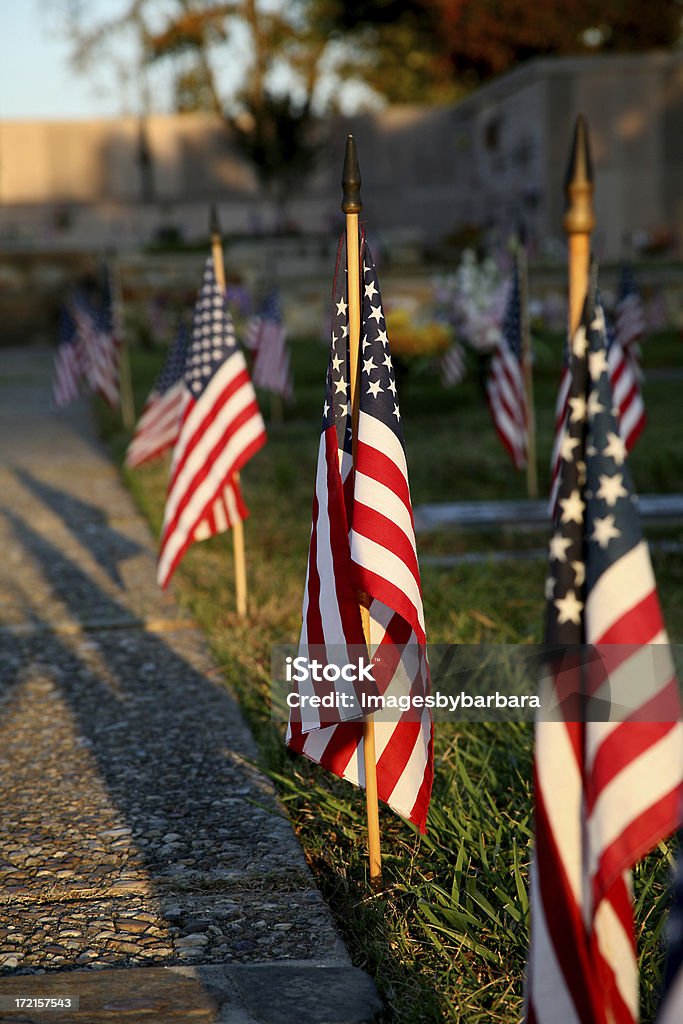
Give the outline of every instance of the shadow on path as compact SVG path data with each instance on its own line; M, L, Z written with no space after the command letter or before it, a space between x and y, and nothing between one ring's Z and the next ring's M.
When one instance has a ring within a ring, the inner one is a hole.
M24 468L15 467L14 472L23 485L61 519L77 540L85 547L114 583L123 589L124 585L119 569L120 563L144 550L142 546L111 527L105 512L98 506L75 497L64 490L40 480Z

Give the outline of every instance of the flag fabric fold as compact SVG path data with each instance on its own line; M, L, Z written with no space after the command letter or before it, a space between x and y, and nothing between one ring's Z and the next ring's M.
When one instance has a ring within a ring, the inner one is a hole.
M528 419L527 402L522 361L521 294L519 268L515 262L509 290L500 341L496 351L491 359L486 384L487 399L496 431L517 469L524 469L527 461L528 433Z
M405 453L395 381L376 270L367 244L361 248L361 327L359 401L355 466L352 448L352 410L350 388L348 299L344 257L335 280L331 341L313 506L313 519L304 600L300 651L323 650L336 662L339 648L366 647L358 601L369 608L369 648L379 692L385 696L393 692L425 696L429 686L424 619ZM433 775L432 721L428 709L374 717L379 798L424 831ZM364 786L363 733L361 721L326 723L322 715L311 711L306 718L290 716L287 745L356 785Z
M537 721L535 754L536 842L531 885L531 940L527 985L528 1024L631 1024L638 1019L638 986L630 875L632 865L675 829L680 820L683 767L683 744L676 681L648 551L641 533L624 442L613 410L605 322L599 299L586 302L583 320L572 341L567 421L562 443L546 599L545 645L559 654L546 665L546 680L559 693L569 677L582 701L562 701L558 720ZM638 678L635 694L630 692L630 714L614 721L584 714L590 650L601 655L600 683L614 707L619 705L626 678ZM653 667L649 686L640 668L649 660ZM580 652L577 663L568 660L570 651Z
M159 456L176 442L180 427L183 401L185 393L183 378L188 342L186 328L181 324L160 373L150 392L126 453L125 464L131 467L135 467Z
M187 353L182 381L184 392L181 423L173 453L163 523L157 575L158 583L165 588L183 556L192 543L228 529L247 514L236 475L245 464L266 442L265 428L243 354L236 344L234 329L227 309L225 295L216 282L211 258L206 263L202 285L195 309L191 342Z

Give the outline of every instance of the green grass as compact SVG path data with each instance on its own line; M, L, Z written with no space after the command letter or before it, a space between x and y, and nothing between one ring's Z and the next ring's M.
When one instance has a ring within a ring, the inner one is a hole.
M527 884L532 830L532 726L516 723L500 725L443 723L436 727L434 792L426 838L383 807L381 811L384 870L382 891L374 893L367 884L362 793L285 750L281 728L271 722L268 702L271 646L297 640L305 574L326 350L313 342L292 344L298 401L242 476L252 514L246 525L251 609L247 622L235 617L230 539L222 536L192 547L176 575L176 593L204 628L229 685L235 690L260 744L262 765L272 774L322 890L357 963L375 977L387 1006L384 1021L418 1024L441 1021L512 1023L520 1018L528 928ZM426 371L403 380L401 402L414 502L522 497L525 481L512 468L493 431L473 366L467 381L449 393ZM528 643L541 641L545 564L537 562L465 565L454 569L423 568L423 584L428 635L432 642ZM632 468L640 492L683 491L683 447L679 443L678 382L662 379L646 386L649 424L634 453ZM637 866L635 877L637 930L642 972L643 1020L652 1019L661 967L661 930L667 893L668 851L663 847ZM549 337L539 342L536 372L541 488L545 490L561 340ZM544 545L545 535L443 534L417 539L422 552L481 550ZM679 556L654 556L662 603L673 639L683 639L683 567ZM155 532L160 527L167 463L160 462L123 475ZM139 409L158 365L160 354L134 351L132 361ZM648 342L644 360L660 367L673 363L681 338L665 333ZM116 457L121 458L126 440L107 413L101 414ZM683 541L683 528L665 534Z

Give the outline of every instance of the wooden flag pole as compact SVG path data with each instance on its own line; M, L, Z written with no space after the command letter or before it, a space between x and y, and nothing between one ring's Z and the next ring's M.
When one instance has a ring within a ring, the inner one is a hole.
M521 242L517 245L515 256L519 281L522 358L522 366L526 399L527 417L527 491L529 499L538 499L538 480L535 408L533 382L533 368L529 317L528 290L528 264L525 247Z
M359 214L362 208L360 192L361 179L353 135L349 135L347 139L342 179L343 197L341 207L345 215L346 229L348 314L349 326L349 356L353 435L353 460L355 465L360 403L360 377L359 368L361 313L361 286L359 240ZM363 721L363 740L370 876L371 882L377 884L381 878L381 855L374 720L368 715ZM370 651L370 621L368 606L361 600L359 604L364 638Z
M586 119L579 114L575 127L570 158L565 183L567 202L563 225L568 238L568 324L571 338L579 326L583 307L588 288L590 260L591 234L595 226L595 216L593 208L593 194L594 190Z
M238 517L232 527L235 578L236 606L237 613L240 618L245 618L247 614L247 599L248 595L244 531L243 521ZM224 294L226 284L223 249L220 226L216 209L212 205L210 221L211 246L213 265L216 282ZM236 483L239 487L239 473L235 473L234 478Z

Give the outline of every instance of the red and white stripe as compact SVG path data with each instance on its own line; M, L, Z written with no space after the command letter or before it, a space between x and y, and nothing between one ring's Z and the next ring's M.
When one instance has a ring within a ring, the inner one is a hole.
M618 410L619 430L628 452L632 450L646 424L646 414L639 383L639 369L636 357L630 353L620 344L616 337L608 349L608 362L610 378L615 405Z
M97 325L91 313L79 303L75 303L73 312L78 331L78 340L82 365L85 377L91 389L100 394L114 409L120 402L119 385L118 348L111 333L103 330Z
M330 428L321 435L300 646L303 651L325 648L336 662L348 648L365 648L356 588L363 589L373 598L369 604L370 648L380 660L390 661L380 687L383 695L427 692L428 670L424 648L424 624L404 452L391 430L379 431L360 416L351 549L344 501L344 482L353 483L350 460L338 453L336 429ZM374 714L378 793L380 799L424 830L432 783L432 724L428 710L418 720L412 711L397 717L396 712ZM289 720L287 744L345 780L361 787L365 785L363 730L359 721L324 726L320 713L309 709L301 722ZM397 549L407 555L408 569L393 547L398 540ZM406 617L393 610L398 603ZM385 452L375 445L385 443Z
M160 455L175 444L180 430L183 402L188 397L182 379L162 394L153 391L149 397L138 422L132 439L126 453L125 464L130 467L136 467Z
M234 475L265 442L265 429L243 355L237 348L216 372L197 401L188 394L178 438L173 454L162 532L157 578L160 585L166 587L181 558L194 539L197 529L204 535L207 521L223 522L221 515L217 515L215 503L234 482ZM229 524L231 502L227 500L223 505L227 530Z
M505 342L501 342L492 360L486 385L488 403L497 433L513 461L516 468L521 470L526 466L528 441L526 395L521 363Z
M80 359L76 344L69 342L60 344L54 357L53 397L55 404L58 408L63 408L78 396L81 373Z
M529 1024L631 1024L638 1020L638 978L633 923L630 868L679 824L683 789L683 730L676 718L677 688L647 548L643 541L608 567L590 590L585 607L586 643L596 645L608 673L611 701L633 704L635 676L643 683L642 658L651 656L655 679L628 720L616 722L538 722L536 730L536 848L532 876L531 928L532 935L527 994Z

